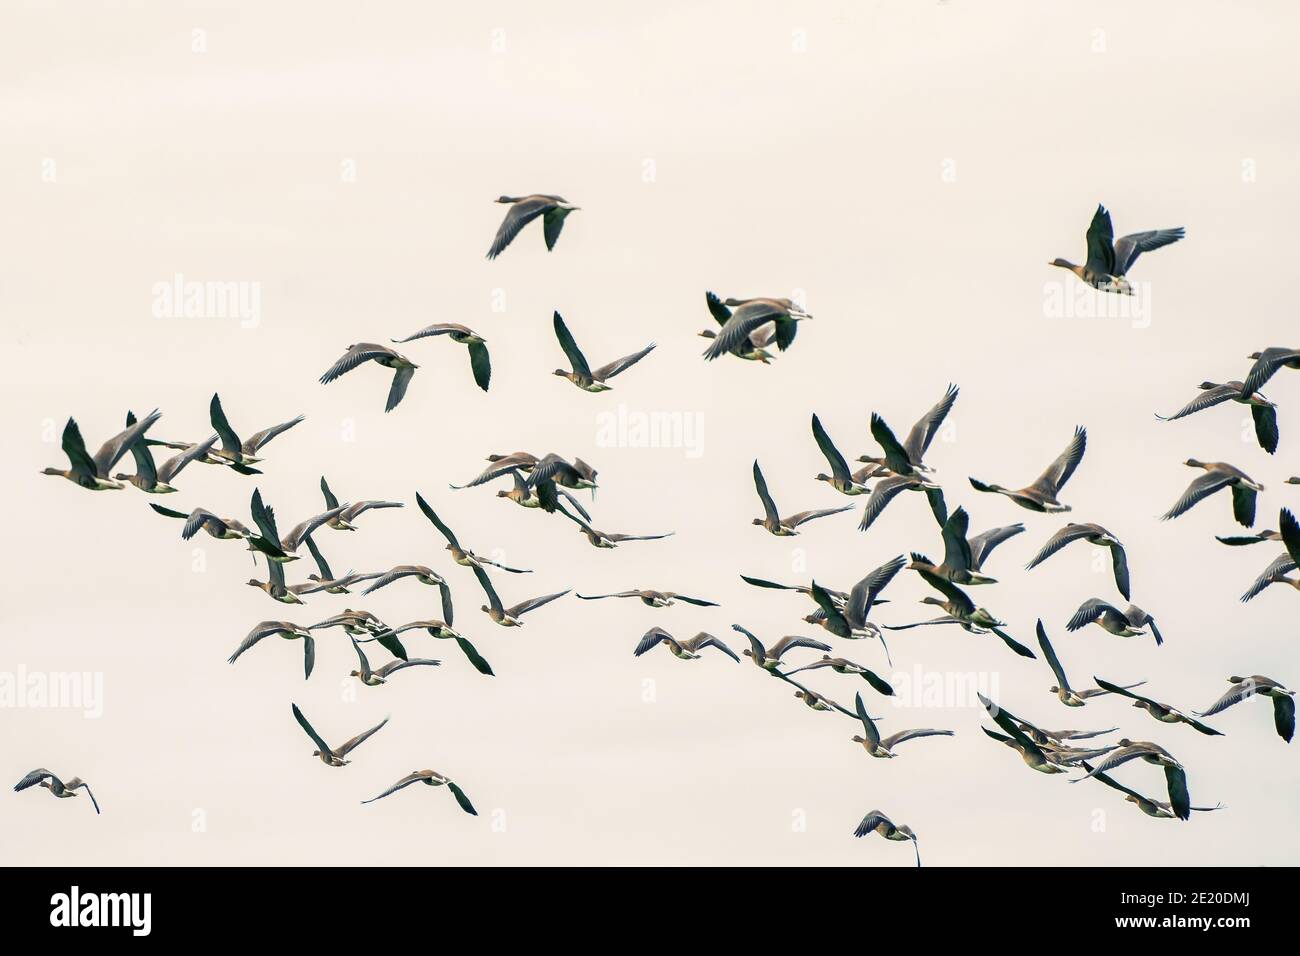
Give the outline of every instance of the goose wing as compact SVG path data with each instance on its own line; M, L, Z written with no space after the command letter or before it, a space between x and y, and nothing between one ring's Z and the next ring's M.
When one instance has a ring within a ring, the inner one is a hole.
M418 771L407 775L375 797L360 802L366 804L380 800L406 787L418 782L423 782L430 778L431 774L426 771Z
M1280 512L1280 533L1289 555L1293 562L1300 564L1300 523L1289 509L1283 508Z
M1050 642L1040 619L1037 623L1036 630L1039 646L1056 678L1059 687L1068 692L1071 690L1066 674Z
M476 577L487 596L490 607L494 610L500 612L504 610L498 595L489 578L482 568L475 565L472 569Z
M656 626L649 629L642 637L634 650L634 656L642 656L660 643L665 642L680 646L669 632L660 627Z
M846 605L846 615L851 622L859 626L864 624L877 597L893 579L905 564L905 559L900 555L875 569L854 585L850 592Z
M1186 232L1183 227L1151 230L1126 235L1117 240L1114 244L1115 270L1112 274L1116 276L1124 276L1133 265L1141 253L1155 250L1183 239Z
M903 446L908 457L913 463L920 463L931 444L935 435L952 408L959 394L959 388L951 383L942 399L937 403L920 419L914 424L907 437Z
M345 353L328 369L320 377L319 381L323 384L327 384L356 368L364 362L393 355L393 351L381 345L370 343L360 343L349 346ZM214 427L218 427L214 421Z
M836 508L811 510L799 512L786 518L784 523L793 528L798 527L805 523L824 517L844 512L852 508L851 503Z
M706 360L713 360L742 346L748 345L750 335L762 326L785 315L784 311L773 303L760 301L746 303L734 311L703 354ZM778 323L777 340L778 346L784 349L793 338L793 332L787 333L784 340L780 325L793 329L798 325L792 322Z
M1087 253L1086 268L1091 272L1114 276L1116 266L1113 227L1109 212L1099 203L1086 234Z
M1104 600L1097 598L1090 598L1081 604L1075 613L1067 623L1066 627L1067 631L1075 631L1095 621L1107 612L1123 616L1122 612Z
M257 432L243 443L242 450L247 454L254 454L274 438L305 420L305 416L299 415L293 419L267 428Z
M1231 486L1234 518L1238 523L1247 528L1252 527L1255 521L1257 498L1257 492L1253 489L1240 484Z
M890 502L901 492L914 486L915 480L909 476L893 475L882 480L875 485L864 506L863 515L858 527L860 531L867 531Z
M908 452L898 440L884 419L877 413L873 412L870 422L870 429L873 437L881 447L884 453L886 466L897 475L909 475L913 473L915 464L910 457Z
M921 577L934 588L942 593L953 605L966 614L973 613L976 609L974 604L966 593L953 583L944 578L940 577L929 571L923 569L918 571Z
M412 666L440 666L442 661L434 659L409 658L405 660L400 659L388 662L374 672L384 679L397 670Z
M390 412L403 400L416 368L409 366L402 366L395 371L385 405L385 412Z
M797 635L787 635L778 640L772 647L769 653L770 657L780 659L787 651L798 648L806 648L828 652L832 650L830 646L816 639Z
M898 744L907 740L930 736L953 736L954 732L950 730L940 729L916 728L898 732L880 741L884 747L891 750Z
M1276 452L1280 438L1277 421L1276 407L1271 406L1251 405L1252 418L1255 428L1257 440L1261 448L1271 454Z
M747 638L750 645L750 650L755 662L760 664L768 657L767 652L761 641L751 632L739 624L733 624L732 629L740 633Z
M129 449L135 462L136 474L145 481L148 487L152 487L158 482L158 474L151 450L146 440L141 439L131 443ZM128 411L125 424L129 427L135 424L137 420L132 412Z
M1291 695L1273 696L1274 719L1276 731L1283 740L1289 743L1293 738L1295 726L1295 700Z
M1240 396L1239 389L1227 384L1220 384L1207 389L1203 389L1198 395L1173 414L1168 416L1162 416L1157 414L1157 418L1163 421L1174 421L1218 405Z
M866 709L860 691L855 696L855 712L857 717L862 723L864 730L864 737L874 750L882 743L878 729Z
M350 739L340 746L337 752L340 757L344 756L354 749L374 734L388 723L389 719L386 717L383 721Z
M229 423L225 413L218 393L214 393L210 403L210 419L212 426L221 439L223 451L232 456L239 456L242 452L242 442Z
M822 425L817 415L813 414L811 421L812 431L818 446L830 465L832 475L838 482L851 482L851 475L846 461L834 444Z
M1257 687L1253 681L1243 681L1235 684L1206 710L1197 712L1197 716L1212 716L1234 705L1255 695L1257 691Z
M1270 585L1282 579L1284 575L1297 568L1297 562L1288 554L1283 554L1272 562L1256 579L1240 599L1243 603L1251 600Z
M142 437L162 415L156 408L147 416L106 441L93 457L96 473L101 477L108 477L110 471L124 455L132 444Z
M489 351L486 344L482 342L473 342L468 345L471 367L476 384L484 391L488 391L491 378L491 364Z
M334 753L315 730L299 709L296 704L291 704L292 712L297 722L316 745L322 754L329 754Z
M1052 535L1030 562L1026 565L1026 569L1032 569L1063 548L1074 541L1086 538L1096 533L1098 529L1091 525L1076 523L1070 523Z
M97 464L87 451L77 423L71 416L65 425L62 435L62 450L69 459L72 471L87 478L94 478L97 474Z
M454 639L460 649L470 663L481 674L488 676L495 676L491 666L470 641L457 635Z
M1153 802L1141 794L1121 784L1105 773L1094 769L1085 759L1079 763L1093 778L1116 790L1134 798L1138 801L1148 803Z
M563 591L532 598L517 604L507 609L507 614L512 617L516 617L542 606L568 594L571 589L567 589Z
M553 250L562 230L567 213L554 208L546 210L543 219L543 230L544 238L548 251Z
M525 225L555 208L554 201L543 197L537 196L527 198L512 204L497 232L487 255L487 259L494 259L509 245ZM553 242L548 236L547 244L549 249ZM556 236L560 229L555 228Z
M604 381L617 375L638 362L656 348L656 344L652 343L640 351L625 356L600 367L591 374L596 381Z
M47 778L52 781L55 789L62 789L63 783L58 777L51 772L43 768L39 768L29 772L13 787L14 791L20 791L36 785Z
M1212 494L1229 485L1236 480L1235 475L1214 471L1204 473L1192 481L1177 502L1162 516L1162 520L1170 520L1180 516L1202 500Z
M772 524L779 524L780 518L757 459L753 463L753 479L756 490L762 504L766 520Z
M1179 766L1165 766L1164 770L1167 784L1167 791L1172 811L1180 820L1187 820L1190 816L1190 796L1187 785L1186 774L1183 768Z
M732 311L717 295L710 291L706 291L706 303L710 313L719 326L724 326L732 315Z
M740 662L740 657L724 642L715 636L702 632L686 643L687 649L694 653L708 647L715 647L738 663Z
M218 437L214 435L204 442L191 445L184 451L171 457L158 468L154 476L155 481L159 480L169 483L190 463L209 454ZM145 455L152 463L152 457L146 451ZM140 447L138 442L135 447Z
M592 378L592 374L585 357L564 322L559 312L555 311L553 315L553 325L555 334L575 374L586 378Z
M464 326L453 323L433 323L404 338L391 340L396 344L401 344L427 337L431 337L450 333L454 331L467 331Z
M1062 453L1034 483L1032 487L1057 493L1065 486L1084 456L1086 449L1087 437L1086 428L1078 425L1070 442Z
M855 829L854 837L863 837L875 831L881 824L885 825L888 831L892 832L896 829L892 823L884 814L877 810L873 810L866 814Z
M310 536L315 530L342 512L347 505L343 505L318 514L294 526L283 539L282 546L291 551L296 549L306 537Z
M958 507L942 525L942 534L945 550L944 564L950 572L962 572L969 571L975 562L967 537L969 526L969 516L963 507Z

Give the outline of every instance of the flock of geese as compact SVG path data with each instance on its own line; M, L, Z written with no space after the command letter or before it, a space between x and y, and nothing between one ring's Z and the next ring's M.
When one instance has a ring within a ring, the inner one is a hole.
M861 690L848 708L804 682L816 672L859 678L876 697L894 696L887 674L837 654L828 640L874 640L892 667L886 632L952 624L975 636L992 635L1018 657L1043 658L1054 679L1048 690L1064 706L1076 709L1101 696L1125 697L1155 720L1216 737L1223 733L1203 721L1255 696L1271 700L1276 733L1289 743L1295 730L1294 692L1267 675L1231 676L1229 690L1201 712L1189 712L1135 692L1146 683L1119 684L1095 676L1091 687L1073 687L1040 619L1036 627L1036 650L1013 636L1007 624L968 594L970 588L997 584L986 568L998 546L1027 530L1020 521L971 534L966 508L949 511L944 490L924 457L960 395L955 384L900 439L881 415L872 413L868 430L878 448L849 462L814 413L810 431L829 468L815 478L844 497L864 499L858 529L866 533L901 492L922 492L943 544L941 561L917 551L889 559L843 591L818 582L785 584L741 574L755 588L795 591L812 603L802 622L825 632L825 640L792 633L767 642L738 622L731 626L745 644L740 653L707 631L682 640L658 625L645 632L631 652L639 657L662 645L678 660L699 660L709 651L753 666L785 684L808 709L847 716L858 732L850 738L872 758L892 759L909 740L954 736L947 729L913 728L882 736ZM453 642L472 668L485 677L495 672L477 646L456 629L450 578L424 564L401 564L371 572L336 575L320 547L332 531L355 531L366 513L403 508L404 502L370 499L341 502L322 476L323 508L281 533L274 510L254 487L247 522L203 507L175 510L151 503L157 515L182 521L181 539L204 532L214 539L241 541L265 571L248 581L272 600L292 607L320 594L366 596L402 581L438 589L439 616L392 626L370 611L350 608L309 625L274 619L255 624L227 659L231 665L272 638L300 642L304 679L314 673L317 638L336 627L347 635L357 662L349 676L373 688L411 667L440 667L441 660L411 656L405 646L415 634ZM1188 819L1191 812L1220 809L1191 805L1187 768L1163 745L1124 737L1111 744L1099 740L1117 730L1046 730L980 694L992 728L983 733L1017 753L1032 771L1100 781L1150 817ZM128 411L124 428L90 456L75 420L69 417L61 439L69 467L43 469L90 491L134 488L151 495L176 493L178 477L192 463L223 467L245 477L260 474L267 444L304 420L301 415L240 440L215 394L208 408L213 434L203 441L163 441L150 434L162 416L155 410L138 420ZM563 516L598 549L671 536L599 531L578 493L597 489L597 469L581 458L518 451L488 454L486 467L453 491L500 484L495 494L521 507ZM707 291L706 306L717 327L704 330L709 362L725 356L766 364L793 345L799 325L813 317L787 297L723 298ZM1131 602L1132 583L1127 554L1119 537L1100 523L1070 522L1051 531L1025 568L1030 571L1076 541L1109 550L1117 599L1090 596L1063 627L1070 632L1095 624L1110 635L1165 640L1152 614ZM1183 228L1151 230L1115 238L1109 213L1099 205L1086 234L1086 263L1053 260L1100 293L1135 294L1127 276L1139 256L1183 239ZM1199 395L1163 421L1176 421L1231 401L1251 408L1260 448L1272 455L1279 445L1276 406L1259 391L1282 369L1300 369L1300 350L1272 346L1250 355L1253 363L1240 380L1201 383ZM421 493L414 500L456 566L470 571L485 597L480 609L493 624L509 628L571 592L566 590L505 603L491 576L533 573L489 559L466 547ZM1060 498L1087 453L1087 430L1080 425L1057 457L1030 483L1016 488L969 477L970 487L1043 515L1072 511ZM1221 490L1231 491L1233 520L1253 530L1258 497L1266 488L1233 464L1186 460L1199 473L1162 518L1175 519ZM1300 523L1282 506L1277 529L1219 537L1233 547L1272 542L1284 548L1241 596L1247 602L1275 583L1300 588ZM567 216L579 208L556 194L499 198L509 208L487 255L496 259L534 219L541 219L546 249L554 249ZM597 393L656 349L655 343L593 369L558 311L552 327L568 367L553 371L583 391ZM397 408L419 366L387 345L354 343L319 379L327 384L370 361L394 371L384 410ZM938 617L891 625L869 620L892 580L912 571L934 592L922 600ZM789 513L779 510L756 459L751 476L762 514L751 522L775 537L795 536L805 524L851 510L854 503ZM401 344L442 336L467 347L473 380L487 391L492 365L485 338L462 324L438 323L391 342ZM332 769L347 766L355 749L387 725L388 718L332 748L295 703L290 714L315 747L311 755ZM650 608L718 606L716 601L669 591L633 589L611 593L574 595L582 601L633 599ZM363 803L381 800L416 783L448 789L464 812L477 813L455 778L427 768L411 772ZM1113 778L1116 769L1135 761L1162 769L1167 800L1148 797ZM917 833L873 808L852 832L912 844L920 866ZM84 781L37 768L24 776L14 790L40 786L61 799L91 791ZM305 549L316 569L291 585L287 573ZM132 475L113 471L129 452L136 466ZM159 465L153 456L160 448L172 453ZM821 655L798 663L800 651Z

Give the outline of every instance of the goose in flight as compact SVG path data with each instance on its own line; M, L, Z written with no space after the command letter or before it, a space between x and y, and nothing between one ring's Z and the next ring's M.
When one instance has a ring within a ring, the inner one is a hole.
M913 842L917 867L921 867L919 852L919 846L916 834L906 825L896 826L881 810L870 810L859 823L854 832L854 836L860 838L874 832L889 841L900 842Z
M359 639L361 643L373 641L378 643L396 657L403 660L409 659L407 651L394 630L390 628L371 612L360 610L346 609L341 613L308 627L307 631L324 630L339 626L349 635Z
M1257 494L1265 489L1263 485L1256 482L1243 472L1230 464L1222 462L1204 462L1191 458L1183 462L1186 466L1201 469L1205 472L1192 481L1178 501L1162 516L1162 520L1169 520L1179 517L1207 497L1225 488L1231 488L1234 519L1244 527L1252 527L1255 521Z
M550 453L537 462L531 471L526 483L530 489L534 489L543 509L551 513L555 510L557 486L574 490L589 490L593 492L598 486L596 481L597 470L580 458L575 458L572 464L556 453Z
M218 439L215 434L204 442L188 446L185 450L169 458L160 466L156 465L150 448L143 439L138 439L130 445L130 450L136 466L135 474L115 474L113 480L130 483L145 493L156 494L173 493L177 491L172 482L190 462L206 458ZM128 427L136 424L136 417L129 411L125 422Z
M717 602L690 597L673 592L667 592L651 590L629 590L621 592L597 595L589 595L575 594L579 599L588 600L596 600L608 598L637 598L648 607L657 608L669 607L679 601L688 604L704 607L714 607L719 606Z
M779 350L784 351L790 347L796 335L799 322L814 318L788 298L760 298L746 299L727 298L723 304L733 311L703 354L706 360L711 361L740 349L751 347L753 334L769 325L773 326L773 338Z
M510 500L522 507L532 509L540 509L550 512L558 510L572 518L559 499L564 499L586 521L590 521L590 515L576 497L566 490L558 487L552 482L540 486L542 490L530 488L527 482L518 471L512 471L512 488L508 490L497 490L497 496Z
M1125 801L1134 803L1145 815L1159 819L1175 819L1176 815L1170 802L1153 800L1119 783L1103 772L1097 771L1084 760L1080 765L1091 774L1093 778L1120 792L1125 794ZM1189 811L1208 812L1225 808L1222 804L1211 807L1188 806Z
M843 658L833 658L824 653L822 658L814 663L802 666L786 672L786 677L802 671L829 668L836 673L844 675L860 676L875 690L885 696L894 696L894 690L888 682L874 672L862 666Z
M453 560L457 565L468 568L490 566L514 574L532 573L530 569L519 569L507 566L480 556L460 545L454 533L439 517L417 491L416 499L419 507L424 515L446 539L445 550L449 551Z
M412 772L375 797L360 803L367 804L384 798L415 783L422 783L430 787L447 786L462 810L468 814L477 816L477 812L463 790L451 779L433 770L427 769Z
M875 758L892 758L897 756L893 749L896 745L911 739L929 736L953 736L953 731L948 730L919 728L900 731L885 738L881 738L875 723L868 714L859 691L855 698L856 717L862 722L864 736L853 735L852 740L862 745L869 755Z
M1184 723L1203 735L1212 736L1222 736L1222 732L1216 730L1171 706L1134 693L1125 688L1094 677L1100 687L1111 693L1127 697L1134 701L1133 706L1145 711L1158 721L1169 724Z
M434 659L410 658L406 660L398 659L387 663L377 669L372 669L368 659L360 645L355 638L351 638L351 642L359 658L359 669L350 672L349 676L358 678L365 686L377 686L386 682L387 678L396 671L411 666L439 666L442 662Z
M373 727L353 737L335 749L328 746L304 716L296 704L291 704L293 716L304 731L319 748L311 753L313 757L317 757L329 767L341 767L351 762L346 756L388 723L388 717Z
M255 489L252 496L250 509L255 523L261 532L260 539L250 539L250 545L256 543L258 549L267 556L269 563L282 563L297 557L296 552L305 540L318 528L343 512L348 505L337 506L299 523L283 536L279 534L273 509L264 503L259 489Z
M847 462L836 447L819 420L818 416L814 413L811 420L812 432L821 451L827 460L832 474L818 473L816 480L825 482L841 494L853 496L869 493L870 489L865 484L866 479L876 471L871 465L850 473Z
M832 634L845 639L870 638L880 640L888 661L892 664L887 646L879 627L867 620L871 607L878 602L879 595L903 567L903 556L897 556L869 573L856 584L842 603L814 581L810 590L812 598L818 604L818 611L805 617L804 622L819 625Z
M761 325L740 340L729 350L729 354L745 360L756 361L766 365L770 363L773 355L765 348L775 340L775 325L769 322ZM706 291L706 303L710 313L719 326L725 327L733 314L730 308L713 292ZM705 329L698 335L711 339L717 339L718 332L712 329Z
M481 674L488 676L495 676L490 665L471 642L442 621L432 619L411 622L391 630L391 634L395 637L407 631L419 629L423 630L436 639L453 640L474 668Z
M76 790L85 789L97 814L101 812L98 804L89 785L76 776L65 782L46 769L38 768L25 775L13 788L15 792L21 791L37 785L46 789L57 798L70 798L78 796Z
M779 674L778 669L783 655L790 650L798 648L808 648L829 653L832 647L814 639L795 635L784 636L769 649L765 648L761 641L752 633L740 625L733 623L732 628L746 637L751 647L741 652L754 664L770 673Z
M925 493L935 518L942 525L948 518L944 495L939 485L922 477L917 472L909 475L889 475L876 484L867 500L858 529L864 532L868 530L892 500L904 491L921 491Z
M479 567L474 567L473 571L490 603L482 606L481 610L488 615L493 622L506 627L522 626L523 622L520 618L526 613L553 601L569 593L569 589L551 594L532 598L509 607L504 607L485 571Z
M796 529L804 523L850 509L852 505L846 505L836 508L804 511L783 518L779 515L758 462L756 459L753 465L753 478L756 490L764 511L764 518L753 518L751 524L761 526L774 536L793 536L799 533Z
M337 515L327 522L327 526L334 530L357 531L353 521L368 510L400 508L405 506L402 502L379 500L363 500L350 504L344 505ZM330 488L324 476L321 476L320 486L327 509L340 508L340 503Z
M1125 600L1130 600L1130 573L1125 549L1117 537L1098 524L1070 522L1052 536L1027 565L1026 569L1031 570L1067 545L1082 539L1097 547L1104 547L1110 550L1116 587Z
M395 370L385 406L385 412L390 412L403 400L415 370L419 367L409 359L388 347L373 343L358 343L348 346L346 351L318 380L323 384L328 384L367 361Z
M1059 257L1048 264L1067 269L1088 285L1101 291L1129 295L1133 295L1133 288L1125 276L1140 254L1161 248L1184 238L1184 227L1151 230L1130 234L1115 240L1110 214L1102 205L1098 205L1086 234L1087 258L1082 267Z
M1124 611L1099 598L1091 598L1084 601L1066 625L1067 631L1074 632L1091 623L1095 623L1112 635L1123 637L1145 636L1147 626L1158 647L1164 642L1154 618L1141 608L1130 603Z
M1255 361L1242 384L1240 395L1244 398L1253 395L1279 371L1284 368L1300 369L1300 350L1282 347L1272 347L1251 354L1247 356Z
M440 592L443 619L449 624L453 623L453 613L452 598L449 585L444 578L426 566L410 565L403 565L395 567L381 575L362 592L364 597L400 579L412 577L420 583L430 586L436 586Z
M287 621L263 621L256 625L241 642L235 651L228 659L228 663L233 664L240 656L267 637L278 636L286 640L302 640L304 655L304 678L309 678L314 667L315 653L315 640L308 629Z
M1055 513L1070 511L1070 506L1059 503L1058 496L1085 455L1087 438L1086 429L1079 425L1063 453L1030 485L1020 489L1008 489L999 485L986 483L971 477L969 481L976 491L1003 494L1022 507L1038 512Z
M1246 602L1252 599L1272 584L1285 584L1300 590L1300 576L1291 579L1286 575L1300 566L1300 525L1291 511L1283 507L1280 512L1280 522L1281 532L1274 535L1285 543L1287 550L1270 564L1257 578L1240 600Z
M221 441L221 449L210 456L218 462L229 466L238 473L249 474L259 473L250 466L261 461L257 452L274 438L305 420L305 416L300 415L291 420L259 431L243 442L228 422L218 394L214 393L210 403L210 420Z
M969 633L978 634L993 633L1018 655L1029 658L1037 657L1034 652L1001 629L1006 625L984 608L976 606L966 593L947 580L939 577L924 569L917 569L922 578L934 588L943 594L944 598L929 596L923 598L921 603L938 606L944 611L946 616L914 624L895 626L884 625L889 630L905 630L923 626L956 623Z
M483 391L488 391L491 377L490 355L484 338L464 325L452 323L435 323L425 327L405 338L389 340L396 344L401 344L428 337L447 335L454 343L467 345L473 377L476 383Z
M41 474L62 477L89 490L119 490L125 487L121 482L110 477L112 469L132 445L146 433L149 428L159 420L162 414L155 409L142 420L130 426L104 443L93 457L89 455L77 424L73 418L69 418L62 433L62 450L69 460L70 468L66 470L49 467L43 469Z
M234 518L222 518L203 508L196 508L188 514L163 507L156 503L150 503L151 509L163 516L186 521L181 533L182 540L188 540L201 530L210 536L219 540L248 539L254 534L244 525Z
M978 699L995 723L1005 732L1005 736L983 728L985 734L1019 753L1024 763L1033 770L1047 774L1058 774L1066 772L1052 749L1036 742L1024 728L1038 729L1016 717L979 692ZM1039 736L1047 736L1038 731Z
M883 457L860 456L858 461L884 466L897 475L908 475L918 472L929 472L933 470L923 463L923 459L939 429L954 405L959 393L959 388L950 383L944 396L913 425L904 442L900 443L886 422L879 414L873 413L870 425L872 436L883 449Z
M285 575L282 563L267 560L268 578L265 582L254 577L245 582L250 586L256 587L262 590L275 600L287 604L303 604L300 594L309 593L325 589L314 582L309 584L291 588L286 585Z
M960 507L941 525L945 551L943 563L937 567L923 554L912 552L909 569L916 570L924 569L955 584L970 586L997 583L995 579L981 573L983 563L998 545L1024 531L1022 523L990 529L972 538L968 538L969 518L964 508Z
M801 701L810 709L817 712L826 712L835 711L850 717L854 717L853 713L823 694L806 687L784 674L773 672L776 676L780 677L788 683L797 688L793 696Z
M592 546L601 549L611 549L617 547L621 543L631 541L642 541L659 540L672 536L674 532L644 535L617 533L609 533L596 529L587 522L571 513L562 504L557 506L559 511L577 524L581 532ZM577 506L576 501L570 500L570 504ZM580 513L586 513L579 508Z
M1108 754L1082 777L1072 779L1070 783L1076 783L1136 759L1162 767L1165 773L1170 808L1177 818L1187 820L1190 815L1190 796L1187 786L1185 768L1167 751L1154 743L1123 738L1119 742L1119 747Z
M530 473L540 461L537 457L527 452L515 452L508 455L493 454L488 456L489 465L474 478L461 485L450 484L449 487L454 490L462 490L480 485L499 477L515 473Z
M1261 448L1271 454L1275 453L1279 440L1276 410L1276 405L1257 391L1243 396L1243 382L1233 381L1222 384L1206 381L1199 386L1201 393L1172 415L1168 416L1155 415L1160 421L1174 421L1228 401L1232 401L1248 406L1251 410L1257 440Z
M570 203L561 196L547 194L533 194L519 197L501 196L495 201L500 204L507 204L511 206L502 222L487 254L487 259L495 259L514 239L523 227L538 217L542 217L544 239L548 251L552 250L558 239L566 217L572 212L581 208Z
M1205 711L1196 713L1200 716L1212 716L1242 701L1258 696L1270 698L1273 705L1275 729L1280 737L1288 743L1293 739L1295 725L1295 691L1289 690L1279 683L1261 674L1245 678L1236 676L1229 677L1230 689Z
M350 571L341 577L335 577L327 561L313 539L310 535L305 538L305 542L318 568L319 574L309 574L308 577L312 584L308 590L301 585L292 586L288 589L299 594L323 591L333 594L343 594L350 593L350 588L356 584L380 577L383 572L358 573Z
M588 392L602 392L611 389L608 380L634 365L657 347L653 342L642 350L625 356L593 370L575 341L559 312L555 311L553 315L554 332L571 366L571 370L555 369L553 374L567 379L577 387Z
M1101 687L1075 691L1070 686L1064 670L1050 642L1040 618L1037 623L1036 630L1040 648L1058 683L1048 688L1049 692L1057 696L1064 705L1072 707L1083 707L1087 700L1093 697L1109 694L1113 691ZM1142 686L1145 681L1123 686L1124 690Z
M656 626L648 630L642 637L634 651L634 656L642 656L662 642L674 656L683 660L700 659L702 650L709 647L716 648L738 663L740 659L732 649L718 638L705 632L700 632L689 640L679 641L664 629Z

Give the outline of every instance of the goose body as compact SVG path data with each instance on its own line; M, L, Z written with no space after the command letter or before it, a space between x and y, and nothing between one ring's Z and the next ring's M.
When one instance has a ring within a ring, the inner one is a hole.
M55 797L64 799L78 796L77 790L84 789L89 797L97 815L101 812L98 804L89 785L77 776L64 781L51 772L43 768L38 768L25 775L13 788L16 793L37 785L45 789Z
M1265 489L1263 485L1255 481L1235 466L1224 462L1203 462L1193 458L1183 462L1186 466L1201 469L1204 473L1193 480L1176 503L1162 516L1162 520L1170 520L1181 516L1201 501L1213 494L1226 488L1231 490L1234 519L1246 528L1253 526L1255 519L1257 494Z
M799 322L813 319L812 315L797 306L789 298L760 298L742 299L728 298L722 303L733 312L712 339L712 343L703 353L705 360L712 361L724 355L752 348L754 334L769 325L773 326L775 342L779 350L784 351L793 343Z
M1055 513L1071 511L1070 506L1062 504L1058 499L1060 492L1073 474L1085 454L1087 438L1086 429L1079 425L1065 451L1031 484L1019 489L1011 489L995 484L986 483L971 477L968 482L979 492L1003 494L1022 507L1036 512Z
M367 362L373 362L378 365L395 370L386 402L385 412L391 412L403 399L415 371L419 366L393 349L379 344L362 342L349 345L343 356L321 375L319 381L323 384L327 384Z
M561 196L548 194L533 194L517 197L502 195L495 202L511 206L498 230L487 255L487 259L495 259L514 239L525 225L540 217L543 221L543 233L547 250L551 251L557 242L565 220L570 213L581 208L570 203Z

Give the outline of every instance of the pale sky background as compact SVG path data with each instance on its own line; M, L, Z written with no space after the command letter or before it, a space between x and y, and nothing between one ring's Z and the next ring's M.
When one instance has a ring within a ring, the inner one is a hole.
M897 672L983 675L1009 709L1046 727L1109 728L1162 743L1186 764L1194 803L1229 807L1185 822L1149 820L1107 787L1036 774L980 732L984 714L966 702L907 710L864 692L885 733L916 725L953 728L956 737L908 742L895 761L870 760L852 741L853 721L807 710L784 685L710 651L700 662L630 653L647 627L714 632L740 651L739 621L767 639L804 632L805 598L746 587L737 573L844 587L898 552L941 549L923 498L898 498L866 536L855 530L860 507L777 540L748 523L760 511L748 470L757 455L783 513L848 502L811 478L825 467L807 426L814 410L848 456L873 450L866 424L875 409L901 433L954 382L963 388L948 433L927 458L976 531L1022 519L1029 528L989 561L998 583L975 594L1027 644L1041 615L1074 682L1147 680L1150 694L1184 709L1206 708L1239 672L1297 684L1297 593L1276 587L1245 607L1236 599L1279 548L1224 549L1212 537L1235 530L1223 495L1169 524L1156 520L1194 476L1182 459L1229 460L1265 483L1258 528L1300 499L1282 480L1300 470L1300 375L1283 371L1266 391L1281 405L1279 454L1261 452L1234 405L1164 425L1203 379L1241 378L1255 349L1294 344L1298 11L1289 3L893 3L494 4L479 10L432 4L12 3L0 31L2 421L9 440L2 670L102 672L103 718L57 709L1 709L0 855L11 864L913 864L910 848L850 834L872 807L917 830L926 864L1297 864L1300 769L1260 700L1217 717L1223 738L1159 724L1114 698L1067 710L1048 694L1049 668L954 628L911 630L891 640ZM293 609L243 585L252 567L240 544L201 537L188 544L146 502L241 516L256 485L287 526L319 510L322 473L342 498L400 498L408 509L366 514L356 534L318 534L335 571L427 562L452 580L459 626L494 664L496 679L477 676L451 644L411 634L409 652L445 661L345 695L354 655L340 630L323 633L313 679L302 681L300 645L271 639L231 667L224 660L258 620L310 622L361 605L393 624L436 614L436 592L406 580L368 598L320 595ZM163 410L155 437L203 439L214 390L243 435L303 412L308 420L267 447L263 477L192 465L174 496L87 492L36 472L65 465L57 436L74 414L92 451L134 411ZM1028 574L1021 567L1064 520L971 491L966 476L1024 485L1063 449L1076 423L1089 427L1089 452L1062 499L1128 545L1137 602L1158 617L1167 645L1063 628L1081 600L1115 595L1108 565L1077 544ZM1050 258L1083 258L1085 228L1098 201L1112 209L1117 233L1184 224L1188 238L1137 263L1153 321L1044 317ZM601 469L595 525L614 532L678 532L668 540L595 551L564 518L516 508L484 489L450 492L494 451L579 455ZM470 547L537 570L493 577L507 603L554 590L671 589L723 602L720 609L559 600L511 631L488 623L472 573L452 565L413 501L420 490ZM772 367L701 359L705 289L736 296L804 294L815 319ZM490 394L473 387L464 348L433 339L402 347L422 367L395 413L382 413L390 373L370 365L325 388L315 380L353 341L386 341L437 320L467 323L488 337L495 372ZM174 277L261 283L261 320L153 318L152 287ZM619 408L701 416L702 451L598 446L597 415ZM497 195L555 191L581 206L549 255L535 224L493 263L483 258L503 213ZM594 363L658 342L658 350L596 397L549 375L563 358L550 328L558 308ZM324 768L289 712L297 701L331 744L393 716L342 771ZM36 765L90 780L105 811L7 787ZM481 812L464 816L446 791L418 787L359 806L408 771L428 766L459 780ZM909 572L891 585L881 623L921 620L926 586ZM862 681L821 672L808 683L849 706ZM1159 769L1131 763L1115 776L1163 799ZM884 670L878 644L834 641L837 653Z

